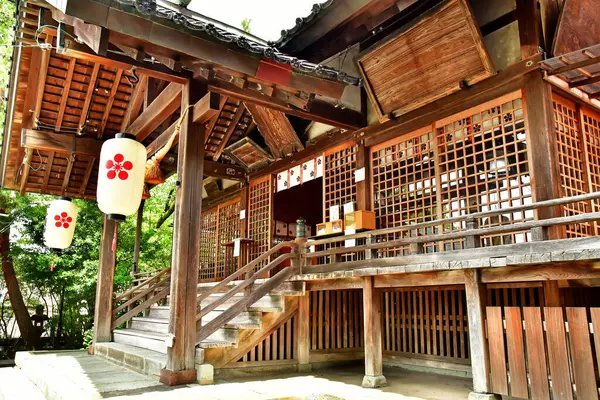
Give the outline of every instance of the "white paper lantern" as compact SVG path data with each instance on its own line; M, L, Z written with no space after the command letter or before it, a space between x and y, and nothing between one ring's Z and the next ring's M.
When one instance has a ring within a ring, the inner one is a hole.
M102 147L100 157L97 190L97 200L100 210L108 215L108 219L124 220L126 216L134 214L138 209L142 198L144 182L146 155L146 149L141 143L135 140L135 136L127 133L118 133L115 138L105 141Z
M51 202L47 210L46 225L44 235L44 242L46 246L52 249L61 250L68 248L72 242L78 211L77 206L67 197L59 197L58 199Z

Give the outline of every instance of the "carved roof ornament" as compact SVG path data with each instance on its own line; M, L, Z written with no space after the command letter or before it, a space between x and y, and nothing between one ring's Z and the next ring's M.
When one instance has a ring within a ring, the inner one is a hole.
M153 16L169 20L188 29L204 33L224 43L231 43L251 53L265 57L277 63L291 65L294 69L307 74L312 74L329 79L337 80L346 84L358 86L362 86L362 78L350 76L344 72L336 70L330 67L314 63L284 54L275 47L269 44L264 44L219 27L214 24L189 15L185 15L176 10L159 5L155 0L115 0L122 5L133 7L142 15ZM312 7L322 9L322 4ZM326 4L334 0L329 0Z
M333 4L334 0L328 0L321 3L312 4L311 12L308 16L304 17L300 17L296 18L295 22L295 26L289 29L281 31L281 36L278 40L273 42L268 42L272 46L282 46L286 42L296 35L302 28L316 19L319 14Z

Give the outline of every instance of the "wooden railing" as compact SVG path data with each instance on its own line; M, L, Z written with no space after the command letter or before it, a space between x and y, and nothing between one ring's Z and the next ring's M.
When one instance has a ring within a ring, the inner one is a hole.
M124 323L128 321L139 313L144 311L154 304L166 298L170 291L170 268L166 268L157 274L143 280L125 292L117 296L113 301L112 324L112 330Z
M237 278L245 277L244 281L231 289L205 307L201 307L197 315L197 344L198 344L235 317L246 308L267 294L299 271L300 260L299 245L294 241L280 243L267 252L252 261L228 277L199 296L199 302L214 294L219 293L231 282ZM202 327L201 322L202 317L245 289L250 287L255 281L275 268L287 259L292 259L292 265L283 269L251 291L246 291L245 296L207 324ZM265 261L282 249L291 248L292 252L281 255L258 270L254 271L256 266Z
M479 221L485 218L500 218L504 215L549 207L555 207L578 202L600 199L600 192L588 194L539 202L530 204L486 211L438 220L335 237L308 241L303 256L307 259L301 272L309 273L391 265L396 265L400 257L388 255L397 252L399 248L408 248L409 255L421 255L426 253L443 252L443 250L437 251L425 250L424 245L444 247L444 244L461 241L461 249L473 249L482 245L482 237L488 237L488 243L483 246L494 246L493 237L529 232L530 236L527 241L540 241L547 240L549 228L566 225L590 223L600 220L600 212L598 212L513 223L508 223L479 228ZM346 247L345 242L350 239L361 240L364 244ZM359 259L343 262L341 255L353 255L360 255ZM445 233L423 234L422 231L433 228L439 231L451 230ZM329 263L311 264L313 259L328 259ZM388 240L389 236L398 236L401 238ZM318 250L319 247L331 247L324 250ZM461 224L458 228L453 224Z

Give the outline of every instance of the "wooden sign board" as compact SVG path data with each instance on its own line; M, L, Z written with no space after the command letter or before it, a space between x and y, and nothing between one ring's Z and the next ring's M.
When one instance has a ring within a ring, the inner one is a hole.
M409 25L392 34L378 43L374 47L358 55L357 60L369 96L382 123L395 115L401 115L459 90L465 85L471 85L496 73L484 45L480 31L469 7L465 0L450 0L431 9Z

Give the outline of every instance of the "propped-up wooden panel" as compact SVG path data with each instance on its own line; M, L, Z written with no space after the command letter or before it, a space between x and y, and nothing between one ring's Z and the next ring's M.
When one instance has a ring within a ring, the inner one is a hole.
M401 115L459 90L466 85L471 85L494 74L494 68L483 43L480 31L469 7L465 0L450 0L433 8L409 26L403 28L376 44L372 50L368 50L358 56L358 64L365 81L368 94L377 111L381 122L386 120L392 115Z
M244 137L239 141L226 148L224 152L231 157L250 170L253 170L259 168L264 165L273 160L271 156L250 138Z
M250 111L259 131L264 138L273 155L277 158L282 158L304 149L302 144L287 117L283 112L249 103L246 103L246 107Z
M553 48L553 55L557 56L583 49L595 45L600 44L600 0L565 0L563 6L556 29Z

